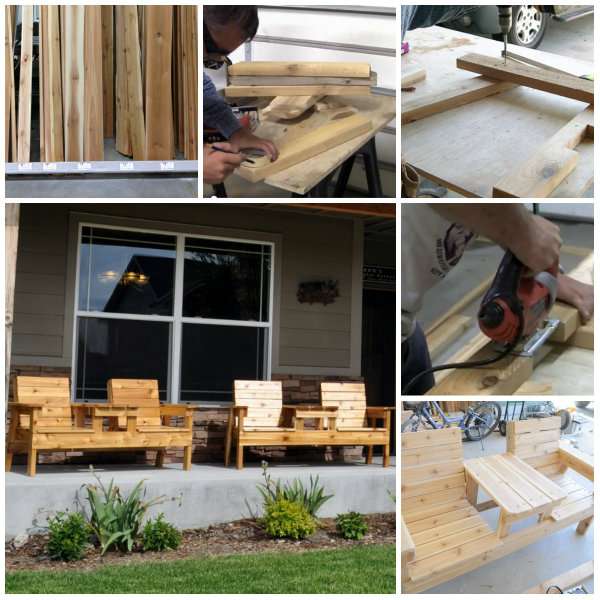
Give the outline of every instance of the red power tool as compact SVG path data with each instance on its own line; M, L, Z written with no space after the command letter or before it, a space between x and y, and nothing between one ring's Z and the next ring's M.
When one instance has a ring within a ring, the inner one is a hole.
M551 334L558 325L558 320L548 320L547 317L555 301L557 293L559 266L557 262L550 270L533 275L511 252L507 250L490 288L484 297L478 314L479 324L481 331L493 340L505 346L516 346L522 341L528 341L522 353L531 357L535 351ZM542 323L545 327L540 330Z

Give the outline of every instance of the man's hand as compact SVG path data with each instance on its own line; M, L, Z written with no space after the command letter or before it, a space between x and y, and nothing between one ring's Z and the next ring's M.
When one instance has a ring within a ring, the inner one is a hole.
M229 140L233 148L237 151L249 148L256 148L264 151L273 163L278 158L279 152L274 143L269 140L257 137L245 128L242 127L233 134Z
M516 235L508 247L523 264L535 273L547 270L559 261L562 242L559 227L548 220L537 215L530 214L526 220L525 229L522 233Z
M578 310L583 323L587 322L593 316L594 304L593 286L578 281L566 275L559 274L558 279L558 289L557 298L573 306Z
M221 152L214 150L208 145L204 145L203 176L204 183L215 184L223 182L243 161L245 157L234 148L232 144L226 143L218 143L212 145L230 152Z

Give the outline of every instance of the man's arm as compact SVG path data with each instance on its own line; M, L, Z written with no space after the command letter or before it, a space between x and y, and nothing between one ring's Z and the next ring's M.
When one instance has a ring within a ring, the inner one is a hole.
M431 208L449 220L454 221L479 234L485 235L504 248L509 249L524 264L536 273L546 270L559 261L562 242L559 229L556 225L544 218L533 214L520 204L430 204Z
M203 115L204 123L210 127L217 129L224 136L228 139L237 131L242 127L230 108L224 100L218 93L211 79L205 74L203 74Z

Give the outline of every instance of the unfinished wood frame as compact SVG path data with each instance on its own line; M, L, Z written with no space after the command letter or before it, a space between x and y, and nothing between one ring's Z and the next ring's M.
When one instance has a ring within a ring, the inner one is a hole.
M493 79L506 81L559 95L592 104L594 100L594 82L574 76L529 66L515 61L509 61L505 66L503 58L491 57L474 53L469 53L457 59L457 67L462 69L480 74Z
M443 371L436 379L436 384L426 395L459 395L463 394L504 395L515 393L532 374L536 360L540 360L550 349L547 344L534 358L511 355L487 367ZM569 343L570 339L581 326L581 322L578 310L574 307L557 301L548 317L559 319L560 323L549 340L553 342ZM463 362L488 358L491 354L490 339L479 331L464 347L447 362ZM590 254L574 269L568 275L587 284L593 281L593 254ZM582 338L588 346L593 344L593 327L582 332Z
M585 138L594 139L594 111L593 106L588 106L585 110L578 114L537 150L533 156L513 172L506 174L499 183L493 187L493 197L547 198L564 179L577 166L579 155L574 149Z

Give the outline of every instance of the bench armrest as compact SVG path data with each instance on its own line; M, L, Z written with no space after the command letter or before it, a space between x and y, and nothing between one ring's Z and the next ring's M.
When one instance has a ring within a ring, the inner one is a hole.
M189 406L183 405L160 405L160 412L161 416L179 416L184 417L189 414L193 414L194 408Z
M13 402L9 402L7 407L12 410L17 410L18 412L31 413L35 409L39 409L43 408L44 404L42 403L32 403L24 404Z
M593 458L583 453L569 445L566 441L562 440L559 443L559 453L561 461L588 479L594 482L594 473Z
M386 414L392 412L394 409L394 407L382 407L366 406L367 417L379 417L384 418Z
M414 560L416 550L414 542L402 517L401 518L401 582L403 583L407 582L409 578L408 571L408 564Z

